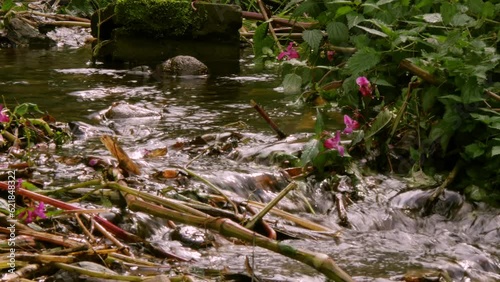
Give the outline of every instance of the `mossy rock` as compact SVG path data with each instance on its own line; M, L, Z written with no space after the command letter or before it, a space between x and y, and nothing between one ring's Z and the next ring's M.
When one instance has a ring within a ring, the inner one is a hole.
M154 0L117 0L115 8L115 23L125 28L129 31L143 35L153 36L158 38L171 37L192 38L207 35L215 32L222 33L220 32L230 33L232 38L241 26L241 10L236 6L205 3L199 3L196 10L193 9L190 1Z

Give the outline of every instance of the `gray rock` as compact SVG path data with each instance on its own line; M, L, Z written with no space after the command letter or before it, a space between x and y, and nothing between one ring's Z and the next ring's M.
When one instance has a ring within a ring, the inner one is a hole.
M161 77L167 75L181 76L198 75L204 75L208 73L208 69L207 66L195 58L190 56L184 56L180 55L169 59L163 63L156 67L156 74Z
M30 25L19 18L13 18L6 23L7 33L7 37L9 41L16 45L26 45L44 47L55 46L55 41L51 39L44 34L40 33L38 29Z

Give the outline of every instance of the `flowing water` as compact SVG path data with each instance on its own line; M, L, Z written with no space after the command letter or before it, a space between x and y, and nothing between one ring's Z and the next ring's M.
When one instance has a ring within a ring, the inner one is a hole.
M60 122L72 123L76 139L59 149L49 148L38 156L33 178L52 188L95 178L98 173L84 164L70 165L57 161L60 156L110 156L99 140L99 135L105 133L117 135L122 146L142 167L143 175L134 179L143 189L160 190L171 184L152 177L156 172L183 165L196 156L184 150L174 150L175 145L209 134L217 137L234 138L229 133L238 134L239 147L227 155L204 156L192 163L190 167L230 192L246 198L256 190L259 199L270 199L274 193L262 189L256 178L275 183L276 189L283 188L284 179L278 168L268 165L269 151L298 151L314 130L315 108L295 102L298 96L282 94L277 69L267 71L255 70L249 52L243 51L239 73L212 75L206 78L172 78L159 81L140 72L131 72L124 68L116 69L90 63L90 49L85 47L78 49L31 50L21 49L0 49L0 93L8 106L26 102L36 103L42 111L47 111ZM500 211L483 205L464 202L460 195L449 191L431 216L423 217L418 214L422 199L429 193L418 190L411 190L403 179L381 175L366 175L358 186L360 197L347 207L348 228L341 227L337 213L332 211L334 195L314 190L317 186L303 189L317 214L311 214L302 205L303 201L288 200L281 207L340 232L340 237L333 239L303 239L285 241L290 245L329 254L357 281L401 281L404 275L426 276L431 281L445 271L453 281L500 281ZM324 277L309 267L257 247L221 243L220 246L194 250L178 247L184 257L195 258L194 262L180 264L192 273L204 275L210 270L228 269L235 272L245 272L244 257L249 257L257 274L273 281L325 281ZM162 248L176 246L163 246L169 232L160 220L138 214L134 220L149 225L148 238ZM268 126L248 102L252 99L259 103L290 137L280 143ZM333 109L325 112L326 129L333 131L342 127L340 114ZM108 114L103 113L115 103L133 106L129 112ZM149 159L144 157L146 151L165 147L169 149L167 156ZM188 186L205 187L193 180ZM6 155L0 155L0 161L6 161Z

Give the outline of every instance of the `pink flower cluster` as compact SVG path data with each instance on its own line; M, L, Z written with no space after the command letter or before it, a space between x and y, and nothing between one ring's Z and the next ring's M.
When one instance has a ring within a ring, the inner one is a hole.
M343 157L345 152L345 148L341 145L341 140L340 136L341 134L340 130L337 130L333 137L328 139L324 141L324 147L328 149L332 149L337 150L342 157ZM350 134L359 127L359 123L358 122L347 115L344 115L344 123L346 127L342 133L346 134Z
M9 122L10 120L9 116L8 115L3 113L3 105L0 104L0 122Z
M36 220L37 218L46 219L47 217L45 213L45 209L44 204L43 202L40 202L38 206L34 208L27 208L22 212L18 215L18 218L22 220L24 219L25 223L30 223Z
M359 87L359 90L363 96L367 96L371 97L373 90L370 82L367 78L363 76L364 77L359 77L356 79L356 83Z
M279 54L277 59L280 60L284 59L285 58L286 60L297 59L300 57L298 52L297 52L293 46L294 42L290 42L288 46L286 51L284 51Z

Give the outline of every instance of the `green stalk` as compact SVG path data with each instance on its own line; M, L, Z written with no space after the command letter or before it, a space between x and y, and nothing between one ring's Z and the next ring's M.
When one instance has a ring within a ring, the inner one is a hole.
M297 183L296 182L292 182L286 187L271 201L258 213L249 220L244 226L248 229L254 230L253 229L256 223L264 217L282 198L286 196L289 192L297 187Z

